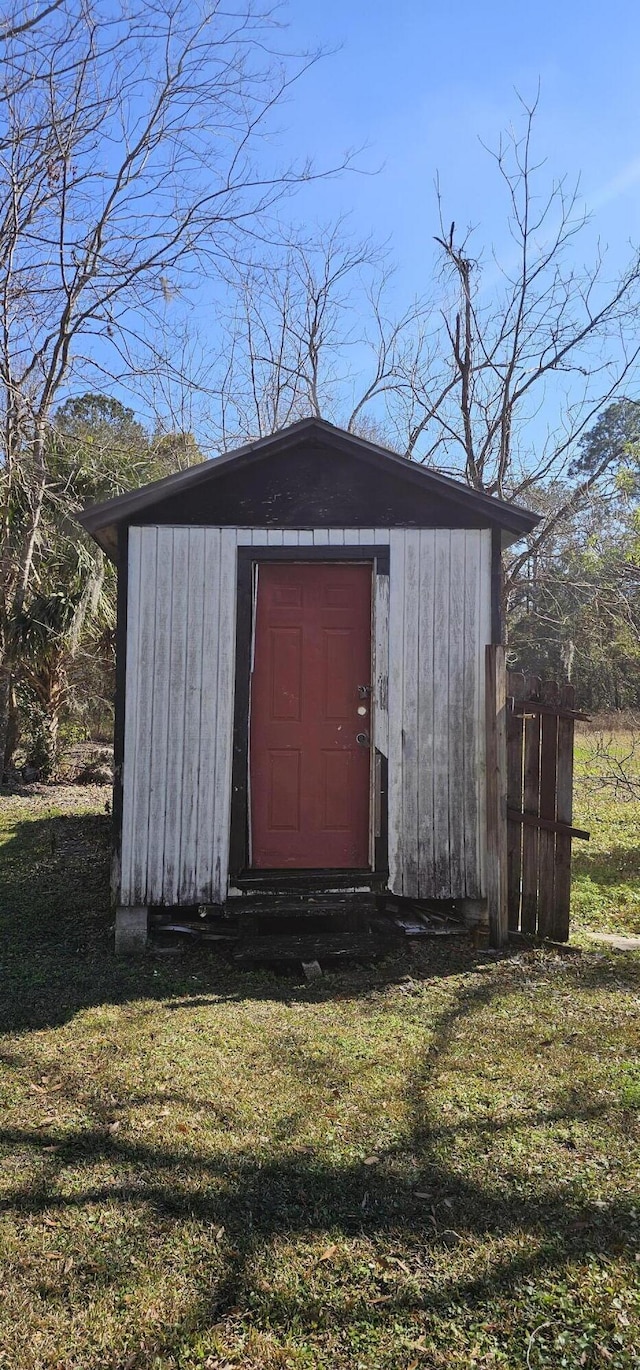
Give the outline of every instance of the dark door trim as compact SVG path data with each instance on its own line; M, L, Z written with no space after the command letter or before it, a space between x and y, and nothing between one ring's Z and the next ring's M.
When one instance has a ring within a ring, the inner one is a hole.
M342 562L367 561L373 564L374 575L389 574L389 545L373 545L368 546L278 547L238 547L237 552L237 569L235 689L229 868L229 880L238 880L248 873L248 825L249 819L248 762L249 716L253 602L253 564L266 561L325 561ZM388 805L387 800L388 778L387 758L380 756L380 807L379 834L375 840L375 867L366 874L386 874L388 870Z

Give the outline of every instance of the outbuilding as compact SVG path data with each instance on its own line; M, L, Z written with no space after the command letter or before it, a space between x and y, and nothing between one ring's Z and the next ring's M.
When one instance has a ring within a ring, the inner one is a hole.
M385 891L399 897L481 902L486 896L485 754L485 645L501 641L501 553L535 527L537 517L314 417L226 454L86 510L80 521L118 566L118 616L114 881L118 937L123 947L144 940L149 909L230 905L247 891L294 879L315 892L343 888Z

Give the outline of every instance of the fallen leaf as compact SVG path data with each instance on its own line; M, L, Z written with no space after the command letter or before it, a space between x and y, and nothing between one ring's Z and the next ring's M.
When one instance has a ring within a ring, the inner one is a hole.
M178 1131L182 1133L187 1133L189 1129L187 1124L183 1122L178 1122L176 1126Z
M329 1261L333 1259L338 1249L337 1244L330 1244L323 1252L318 1259L318 1263Z
M365 1158L364 1163L367 1167L378 1163L380 1158L376 1155L372 1155L367 1158Z
M431 1193L424 1191L414 1191L414 1196L419 1199L428 1200L432 1197Z
M108 1132L112 1134L116 1133L121 1127L121 1122L117 1120L109 1124L107 1128Z

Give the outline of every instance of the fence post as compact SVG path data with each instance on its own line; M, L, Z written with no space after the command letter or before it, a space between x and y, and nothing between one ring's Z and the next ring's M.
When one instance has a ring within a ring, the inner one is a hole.
M558 833L556 840L556 858L553 914L550 934L556 941L566 941L569 937L569 927L571 884L571 836ZM556 816L558 821L571 826L573 806L573 772L574 718L561 717L558 722L557 779L557 795ZM575 688L568 682L562 689L560 695L560 708L565 711L575 710Z
M490 941L492 946L501 947L508 942L507 799L506 690L505 648L498 644L488 644L485 649L486 773L487 892Z
M507 810L514 810L520 815L523 807L523 744L524 722L522 715L512 709L507 713ZM507 824L508 902L508 921L509 931L518 931L520 927L522 868L523 824L508 820ZM523 673L507 672L507 692L515 701L524 699L525 679Z

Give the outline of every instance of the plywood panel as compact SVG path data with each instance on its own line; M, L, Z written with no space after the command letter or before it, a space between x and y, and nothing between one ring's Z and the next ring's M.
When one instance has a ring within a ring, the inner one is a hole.
M420 534L420 560L418 594L420 684L417 725L418 743L418 774L417 778L419 821L418 843L419 897L432 897L434 886L434 778L433 768L434 710L433 670L434 652L435 568L435 534L433 530L422 530Z
M418 752L418 726L420 690L423 683L422 666L419 657L419 575L420 531L408 529L405 537L404 583L403 685L402 702L402 822L403 846L403 892L410 897L419 897L419 876L418 843L419 837L418 780L422 761Z
M373 691L373 746L386 757L388 756L388 681L389 659L389 576L379 574L375 577L374 628L374 668Z
M453 530L450 535L449 586L449 653L448 676L449 746L449 888L461 892L465 891L465 831L464 816L465 794L465 748L464 667L468 646L465 630L465 572L466 530ZM469 777L470 783L476 782Z
M389 643L389 771L388 801L389 811L388 823L389 841L389 883L392 891L402 896L404 889L404 842L402 800L403 792L403 712L404 690L404 627L406 596L405 591L405 530L392 530L390 541Z
M218 733L217 727L218 673L220 592L221 534L219 529L205 529L205 596L203 610L202 689L200 709L199 799L197 825L196 894L199 903L219 899L219 891L213 892L213 861L215 806L215 786Z
M451 534L449 530L437 530L435 534L435 569L434 648L433 681L434 721L433 765L434 775L434 897L448 898L451 893L450 849L449 825L451 805L455 800L455 793L450 794L450 771L449 748L452 719L449 712L450 554Z
M131 529L129 534L128 563L127 647L125 681L126 698L125 729L122 776L123 792L123 809L121 855L121 882L120 899L125 904L134 904L133 872L134 824L135 756L136 752L139 672L139 655L138 651L141 565L141 529Z
M476 900L481 895L479 857L479 788L481 731L478 726L481 706L481 682L484 678L479 639L480 621L480 600L482 593L480 562L481 543L476 532L465 532L464 582L464 637L465 647L463 670L463 721L464 757L463 810L465 895Z
M138 677L135 745L135 765L133 789L132 854L132 903L141 905L146 902L149 820L150 772L152 726L153 694L147 687L147 681L153 678L155 650L155 583L157 548L157 532L154 527L144 531L141 541L140 576L138 606Z
M149 802L149 837L147 867L147 902L155 903L163 900L164 886L164 844L167 779L167 749L169 710L173 568L173 528L158 526L155 587L155 649L153 679L153 721L151 745L151 786ZM145 560L145 576L151 576L151 568Z
M188 903L197 902L198 890L197 863L198 814L200 785L200 749L201 709L203 686L203 646L205 583L205 531L202 527L189 530L189 556L184 713L182 799L180 832L179 875L180 899ZM156 677L156 690L160 684L160 678Z
M226 898L228 871L233 733L233 718L235 683L236 581L236 550L234 529L221 529L220 578L220 605L216 737L216 775L215 780L212 897L217 902Z
M389 633L389 826L390 886L395 893L424 898L480 897L484 890L482 863L484 834L482 826L484 783L484 647L490 636L490 533L483 530L391 530Z
M189 575L189 554L191 530L184 528L173 528L173 563L169 690L169 706L167 736L167 775L165 817L163 898L168 904L178 903L181 883L180 846L184 768L184 741ZM157 683L154 677L153 684L154 692Z

